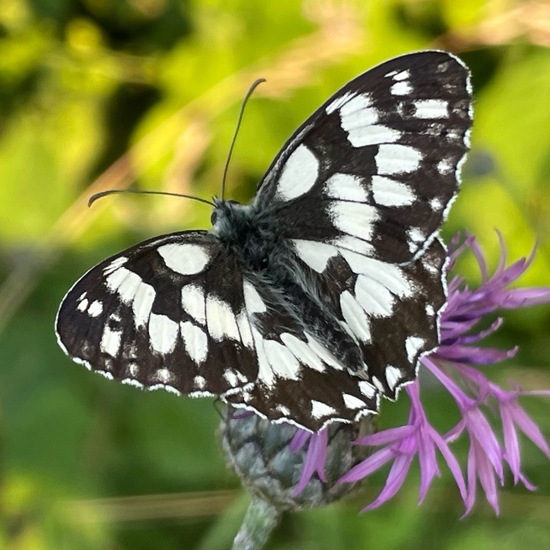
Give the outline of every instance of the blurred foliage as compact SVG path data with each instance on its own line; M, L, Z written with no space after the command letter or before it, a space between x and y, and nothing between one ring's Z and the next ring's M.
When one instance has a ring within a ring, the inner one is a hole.
M550 5L546 1L282 0L275 2L194 0L2 0L0 12L0 435L0 549L228 549L244 512L246 497L225 465L215 439L217 412L212 402L138 391L91 375L65 358L54 341L53 322L58 303L71 284L93 263L143 238L163 232L208 225L209 209L195 202L157 197L113 197L86 209L86 201L95 191L130 186L184 192L207 198L220 192L221 174L242 97L254 77L267 77L250 102L229 172L228 195L247 201L275 153L301 121L337 88L358 73L391 56L424 48L450 49L461 56L473 70L476 101L472 152L465 169L463 188L446 227L447 238L458 230L475 232L494 264L498 255L497 227L507 241L512 259L528 254L536 241L539 253L524 284L550 284ZM550 535L550 467L540 452L525 446L526 473L541 488L534 495L508 486L502 494L502 517L496 519L481 501L472 516L462 521L458 494L447 473L419 509L416 503L417 484L412 478L392 503L358 518L357 512L381 487L383 476L375 476L362 495L338 506L286 516L271 544L272 549L387 548L493 549L546 548ZM541 307L508 315L506 329L496 343L523 346L520 356L494 373L501 380L516 379L527 388L550 388L550 309ZM550 435L549 402L533 399L525 405ZM385 405L382 421L388 425L403 415L403 404ZM450 407L435 393L432 408L443 416ZM479 275L467 260L460 269L474 280Z

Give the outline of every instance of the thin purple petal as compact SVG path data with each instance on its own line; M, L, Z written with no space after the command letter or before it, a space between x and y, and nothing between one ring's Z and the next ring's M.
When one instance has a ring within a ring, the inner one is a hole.
M411 455L401 455L396 458L388 476L385 486L377 498L371 503L362 509L362 512L368 511L378 507L392 498L399 490L403 484L412 462L413 456Z

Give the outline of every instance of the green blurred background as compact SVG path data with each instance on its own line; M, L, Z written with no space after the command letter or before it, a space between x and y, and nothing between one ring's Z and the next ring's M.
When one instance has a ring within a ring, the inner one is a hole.
M204 0L0 0L0 548L73 550L228 549L247 505L247 497L226 467L215 437L218 415L211 400L191 400L157 392L147 393L102 379L71 363L57 347L52 326L57 306L69 286L93 264L124 247L161 232L209 226L209 208L198 203L159 197L113 197L86 208L87 199L98 190L128 186L191 193L207 199L220 191L221 174L242 97L255 77L268 78L249 104L229 173L228 196L246 201L276 152L296 127L335 90L358 73L393 55L426 48L450 49L461 56L472 69L476 96L473 151L465 169L463 189L444 231L447 238L460 229L477 234L494 267L499 253L495 227L503 233L513 259L527 254L538 240L538 255L524 285L550 285L550 3L542 1L280 0L275 2ZM384 474L375 475L359 496L328 508L288 515L268 546L274 549L463 549L547 548L550 543L550 462L529 443L524 446L525 472L540 489L534 494L513 486L510 478L502 494L502 514L496 519L482 498L469 518L460 520L463 506L446 470L421 507L416 506L418 475L416 469L396 498L380 509L360 516L356 512L376 495L384 483ZM550 388L550 307L508 314L505 328L493 344L523 346L519 357L493 370L499 383L514 379L527 388ZM524 404L550 436L550 402L533 397ZM385 427L404 418L406 403L384 404L381 422ZM449 403L435 389L429 398L433 416L444 422ZM472 280L480 279L471 261L460 265Z

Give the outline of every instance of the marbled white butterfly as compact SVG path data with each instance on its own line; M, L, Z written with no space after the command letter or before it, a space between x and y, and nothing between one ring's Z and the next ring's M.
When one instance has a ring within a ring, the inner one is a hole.
M446 298L444 275L445 250L437 234L457 189L460 168L468 148L473 113L469 71L459 59L447 52L427 51L394 58L356 77L319 108L291 137L271 165L249 205L215 199L211 230L178 232L150 239L110 258L90 270L70 290L59 308L56 326L60 346L75 361L110 378L141 387L197 396L215 395L235 407L251 410L275 422L285 421L315 432L332 421L350 422L378 411L380 395L394 399L400 386L415 379L419 357L438 345L438 314Z

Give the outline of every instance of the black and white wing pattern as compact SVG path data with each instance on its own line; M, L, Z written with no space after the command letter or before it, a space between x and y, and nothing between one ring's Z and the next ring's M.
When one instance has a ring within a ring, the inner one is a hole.
M259 210L277 209L277 220L295 238L326 242L391 263L407 262L420 255L437 235L458 187L459 170L469 147L469 136L472 123L472 97L469 71L459 59L446 52L430 51L410 54L390 60L366 72L347 84L312 115L287 142L261 182L254 203Z
M458 188L459 172L467 150L472 117L469 72L459 59L445 52L432 51L406 55L381 64L348 83L309 118L290 139L273 162L250 205L215 199L211 232L189 231L148 240L92 268L69 292L59 308L56 327L60 345L71 358L94 370L121 381L148 388L161 388L191 395L217 395L233 406L249 409L275 422L285 421L315 432L333 421L351 422L378 411L380 395L394 399L400 386L415 378L419 357L438 345L438 315L445 302L445 250L437 234Z
M233 254L228 253L213 236L205 232L189 231L153 238L110 258L93 268L78 281L68 293L59 310L56 325L60 345L72 359L97 372L126 383L152 389L161 388L178 393L197 395L221 395L254 382L257 376L257 364L249 319L244 308L242 273Z
M286 262L308 288L317 289L325 307L356 339L369 380L387 397L394 398L400 385L415 378L419 356L438 345L438 313L446 300L444 273L445 250L438 241L439 229L458 190L460 168L468 149L472 117L472 101L469 71L459 59L445 52L432 51L405 55L377 66L347 84L310 117L286 144L261 183L253 204L260 212L269 212L273 223L292 251L287 252Z

